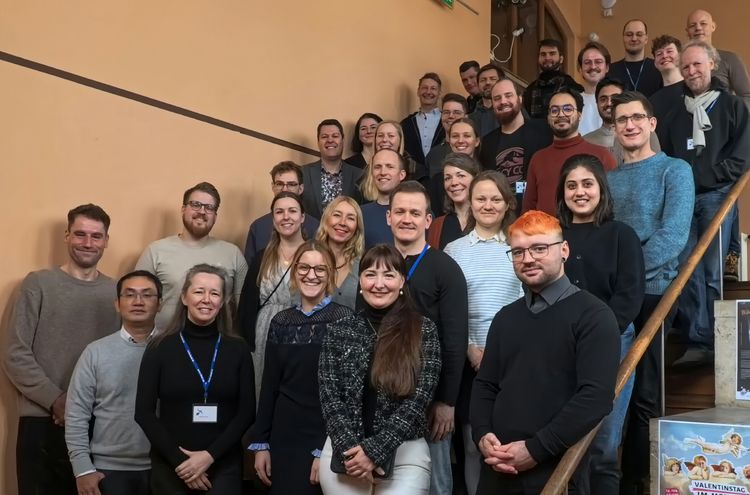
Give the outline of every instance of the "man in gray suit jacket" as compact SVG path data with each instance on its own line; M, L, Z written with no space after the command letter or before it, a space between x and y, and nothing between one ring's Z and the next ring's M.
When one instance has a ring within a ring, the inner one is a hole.
M348 164L342 160L344 132L341 123L335 119L326 119L319 124L317 130L318 144L321 157L319 161L303 166L303 179L304 187L302 198L306 214L318 218L322 218L322 213L326 206L335 198L340 195L350 196L361 204L362 198L358 187L358 183L363 171L358 168Z

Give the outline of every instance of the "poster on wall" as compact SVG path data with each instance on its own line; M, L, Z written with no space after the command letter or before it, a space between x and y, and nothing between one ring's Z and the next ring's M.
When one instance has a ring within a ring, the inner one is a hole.
M750 301L745 300L741 300L737 302L737 343L736 366L737 372L736 395L736 400L750 400Z
M750 427L741 425L730 425L659 420L659 472L658 495L707 495L730 494L750 494L750 449L743 443L750 440Z

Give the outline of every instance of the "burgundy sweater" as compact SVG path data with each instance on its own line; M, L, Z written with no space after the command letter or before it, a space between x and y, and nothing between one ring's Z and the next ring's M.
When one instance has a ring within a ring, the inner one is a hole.
M523 212L534 209L543 211L551 215L556 216L557 205L556 190L558 184L563 163L572 156L579 154L588 154L596 156L602 163L606 171L616 169L616 161L612 154L604 147L592 144L584 140L579 134L574 137L565 139L555 139L551 145L536 152L531 159L529 166L526 191L524 195L522 208Z

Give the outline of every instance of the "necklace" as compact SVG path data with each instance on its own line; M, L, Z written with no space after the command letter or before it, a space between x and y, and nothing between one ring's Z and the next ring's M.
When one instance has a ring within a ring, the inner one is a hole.
M282 263L285 265L289 265L296 249L293 251L291 255L287 256L284 252L284 249L280 244L279 249L279 255L280 253L282 259Z

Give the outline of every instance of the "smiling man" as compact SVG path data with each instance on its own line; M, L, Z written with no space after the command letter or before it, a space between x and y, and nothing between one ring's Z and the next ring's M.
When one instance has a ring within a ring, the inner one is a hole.
M393 235L386 219L389 207L390 193L406 178L406 162L402 155L391 149L381 149L375 153L372 159L371 168L372 178L378 192L376 201L366 204L361 207L363 218L365 237L365 250L379 243L393 244Z
M101 495L148 495L150 474L149 441L133 417L138 374L132 371L138 369L149 338L155 327L155 317L160 307L162 286L158 278L148 271L134 271L123 276L118 282L114 305L123 322L119 330L88 345L79 358L72 376L67 397L65 423L65 436L79 493Z
M344 144L344 133L342 124L337 119L326 119L319 123L317 129L318 147L321 159L316 162L303 166L303 183L302 198L306 215L311 215L317 219L321 218L326 206L339 195L345 195L354 198L359 204L362 200L357 183L364 171L349 164L342 160Z
M569 75L564 72L563 67L564 60L562 43L555 39L545 39L539 42L538 56L539 78L531 83L526 89L523 96L523 103L527 111L532 118L543 118L546 114L548 101L552 94L565 87L581 92L585 89Z
M160 329L165 329L173 317L180 299L180 293L186 274L191 267L201 263L209 263L223 268L228 275L226 290L238 301L248 268L245 258L237 246L228 242L214 238L210 234L217 220L220 198L218 190L209 182L202 182L186 190L183 195L181 211L183 229L179 234L163 238L151 243L144 251L136 264L136 270L147 270L158 277L164 288L163 306L156 318L156 326Z
M641 312L634 320L635 333L639 334L667 288L677 275L680 254L687 240L693 208L694 189L691 169L686 162L654 151L649 143L657 124L651 105L645 96L636 92L623 92L612 97L613 116L616 138L624 151L624 162L607 175L612 196L615 218L634 229L640 240L644 257L646 284ZM637 367L622 457L621 493L642 493L648 482L649 466L649 419L661 416L660 399L660 365L661 355L660 338L657 334ZM665 328L670 328L671 315L665 319Z
M85 204L68 211L65 239L68 259L62 266L29 273L22 283L9 325L10 336L5 354L4 366L7 376L20 393L18 433L16 449L17 477L20 495L50 494L73 495L77 492L64 438L66 392L75 363L83 349L91 342L104 336L118 326L119 319L111 301L115 290L115 281L98 271L98 264L108 244L109 217L103 209L93 204Z
M418 179L427 176L426 163L426 157L432 147L441 143L445 137L445 132L440 124L441 118L441 110L439 106L442 82L437 73L427 72L419 79L417 91L419 102L419 110L407 116L400 122L404 136L404 149L417 164L417 170L414 179Z
M508 493L529 495L540 493L563 454L611 410L620 350L620 333L615 315L606 304L588 292L573 285L565 275L564 263L570 252L557 218L539 211L528 211L511 225L508 232L509 255L516 275L523 285L525 296L501 309L493 320L488 333L483 361L473 385L470 410L472 433L484 458L477 495ZM570 482L570 493L588 494L587 468L577 470ZM587 466L588 460L584 459L580 465Z
M430 495L452 494L451 449L451 437L455 427L455 407L460 385L468 343L468 301L466 280L461 269L451 257L439 250L430 248L426 241L426 232L432 221L429 196L422 185L414 181L404 181L391 191L387 219L392 231L396 248L405 259L408 271L407 282L411 294L420 313L434 322L437 327L441 346L442 369L433 402L428 411L428 441L432 463Z
M609 77L623 82L627 90L638 91L649 97L663 86L660 73L656 70L653 59L646 57L645 50L648 43L648 31L646 23L639 19L631 19L623 27L623 43L625 51L625 57L610 66Z
M549 102L547 121L553 135L553 141L551 145L538 151L531 159L528 171L526 189L524 193L522 211L540 210L552 215L556 214L557 206L556 191L562 165L570 157L579 154L587 154L595 156L600 160L606 170L613 170L616 165L615 159L607 149L584 140L578 131L583 100L579 93L569 88L563 88L552 96Z
M582 135L584 135L595 130L601 126L602 120L597 109L595 91L598 83L606 77L611 61L610 53L605 46L597 42L591 41L584 46L579 53L577 62L579 72L583 80L584 91L581 93L584 103L579 129Z

